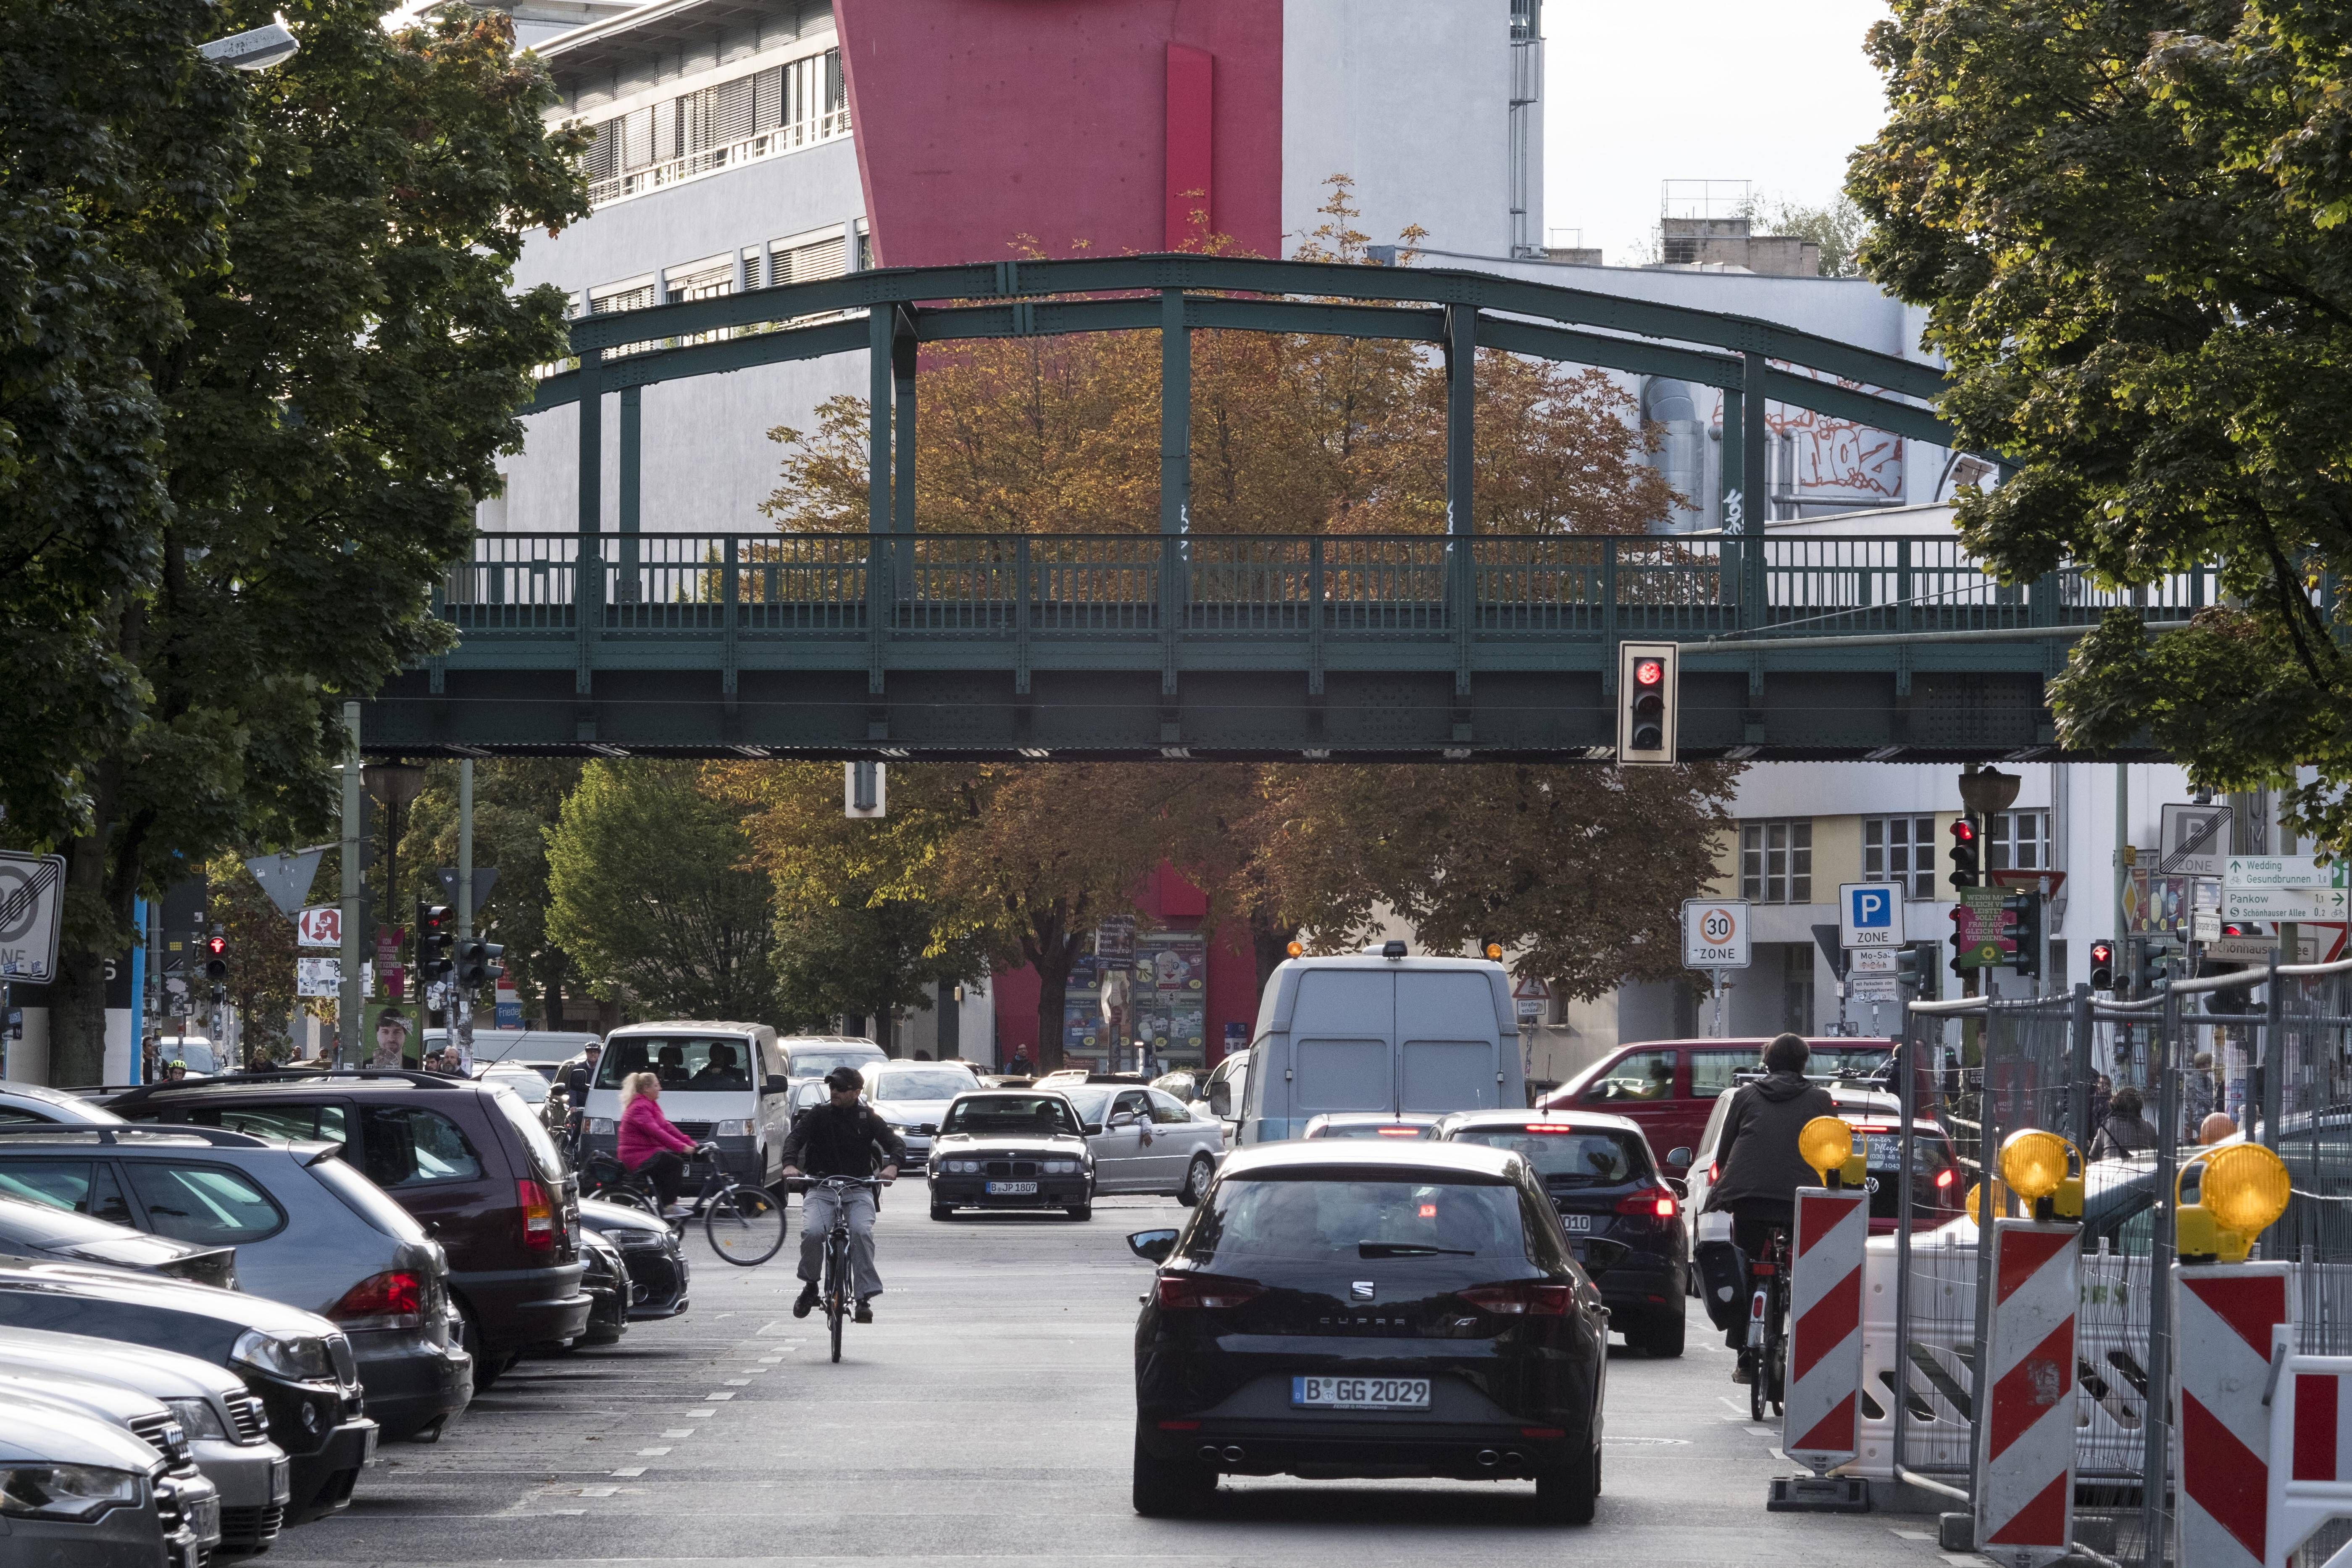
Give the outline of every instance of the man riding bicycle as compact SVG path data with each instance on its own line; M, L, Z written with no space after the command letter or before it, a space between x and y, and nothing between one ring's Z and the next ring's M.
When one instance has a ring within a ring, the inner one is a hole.
M882 1182L893 1181L906 1152L903 1141L876 1111L858 1101L864 1082L857 1069L844 1065L825 1075L830 1100L800 1114L781 1151L783 1176L842 1176L864 1179L877 1175L877 1145ZM805 1194L799 1277L804 1288L792 1308L795 1318L805 1318L818 1303L824 1241L837 1210L845 1213L850 1232L856 1323L872 1322L871 1300L883 1289L875 1264L876 1195L871 1188L832 1189L813 1185Z
M1837 1114L1831 1093L1802 1076L1811 1053L1803 1037L1784 1032L1767 1044L1762 1058L1767 1075L1737 1089L1727 1115L1716 1160L1720 1173L1709 1189L1704 1212L1727 1211L1732 1217L1732 1242L1749 1261L1769 1255L1775 1230L1785 1233L1793 1227L1795 1190L1817 1183L1818 1177L1799 1152L1799 1132L1813 1118ZM1752 1352L1747 1347L1748 1329L1744 1321L1726 1331L1727 1345L1740 1352L1734 1381L1747 1384L1756 1375Z

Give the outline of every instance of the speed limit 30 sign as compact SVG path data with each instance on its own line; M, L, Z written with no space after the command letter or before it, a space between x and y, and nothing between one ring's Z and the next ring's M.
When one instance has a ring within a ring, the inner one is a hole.
M1751 965L1750 904L1744 900L1689 900L1682 904L1685 966L1698 969L1743 969Z

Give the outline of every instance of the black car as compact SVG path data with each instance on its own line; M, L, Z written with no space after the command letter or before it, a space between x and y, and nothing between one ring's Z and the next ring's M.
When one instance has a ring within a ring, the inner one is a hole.
M326 1319L294 1307L237 1292L153 1277L74 1265L0 1263L0 1325L76 1333L179 1352L223 1367L238 1376L267 1410L268 1436L289 1456L289 1523L298 1523L343 1508L378 1439L377 1424L366 1415L357 1364L348 1338Z
M1421 1142L1396 1144L1282 1142L1234 1154L1182 1230L1138 1232L1130 1247L1160 1266L1137 1325L1133 1506L1147 1516L1188 1513L1209 1500L1222 1474L1533 1479L1539 1515L1559 1522L1590 1522L1599 1489L1608 1318L1598 1290L1570 1254L1557 1214L1525 1159L1492 1149Z
M1057 1090L968 1091L953 1100L940 1117L927 1171L931 1218L948 1221L959 1208L1062 1209L1076 1219L1090 1218L1095 1184L1095 1164L1083 1121L1072 1103Z
M667 1223L636 1207L583 1197L579 1204L583 1234L592 1229L618 1250L634 1289L627 1318L632 1321L670 1318L686 1313L689 1305L690 1271L676 1231Z
M587 1324L572 1347L609 1344L618 1342L627 1332L634 1293L625 1261L618 1248L594 1229L583 1225L581 1234L581 1256L584 1266L581 1287L591 1296L592 1305Z
M1659 1171L1641 1125L1623 1116L1585 1112L1496 1110L1452 1113L1440 1119L1426 1133L1433 1140L1499 1148L1523 1156L1534 1169L1560 1215L1572 1251L1585 1263L1593 1240L1614 1244L1598 1284L1615 1327L1630 1344L1654 1356L1677 1357L1684 1352L1685 1289L1690 1276L1689 1236L1680 1218L1680 1198Z

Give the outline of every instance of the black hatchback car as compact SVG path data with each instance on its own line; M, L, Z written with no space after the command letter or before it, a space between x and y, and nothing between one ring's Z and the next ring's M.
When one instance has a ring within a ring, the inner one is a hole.
M1570 1245L1580 1263L1601 1264L1591 1244L1604 1242L1605 1271L1595 1270L1602 1299L1612 1311L1612 1324L1633 1347L1658 1357L1678 1357L1685 1349L1685 1287L1690 1275L1689 1236L1681 1221L1679 1195L1660 1173L1641 1126L1627 1117L1585 1112L1498 1110L1453 1113L1439 1119L1425 1134L1433 1140L1496 1148L1519 1154L1532 1166L1559 1213Z
M1558 1215L1525 1159L1501 1151L1417 1141L1407 1144L1277 1142L1234 1154L1182 1230L1138 1232L1129 1246L1159 1268L1137 1326L1133 1506L1146 1515L1186 1514L1207 1501L1223 1474L1534 1480L1538 1513L1555 1522L1589 1523L1599 1490L1608 1319L1598 1290L1570 1253Z

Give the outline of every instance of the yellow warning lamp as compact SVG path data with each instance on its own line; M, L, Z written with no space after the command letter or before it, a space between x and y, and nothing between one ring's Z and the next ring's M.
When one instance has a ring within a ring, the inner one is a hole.
M2037 1218L2080 1218L2083 1194L2078 1152L2069 1140L2053 1131L2028 1129L2014 1132L2003 1141L1998 1165L2003 1183L2031 1205Z
M1821 1173L1825 1184L1832 1187L1859 1184L1864 1178L1866 1166L1863 1156L1854 1150L1852 1128L1842 1119L1834 1115L1814 1117L1800 1131L1799 1151L1805 1163Z
M1304 951L1303 943L1296 940L1292 940L1286 943L1286 951L1288 957L1295 958L1301 956Z
M1491 961L1498 961L1503 957L1504 948L1499 942L1489 942L1485 945L1484 951L1486 958Z
M2292 1182L2278 1154L2258 1144L2231 1143L2205 1152L2184 1166L2176 1181L2178 1253L2184 1258L2214 1258L2225 1262L2244 1261L2255 1239L2283 1214L2289 1201ZM2197 1176L2195 1199L2182 1201L2192 1173Z

